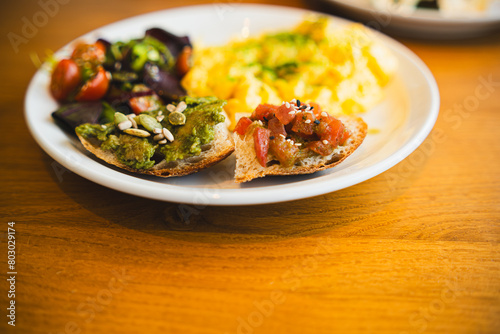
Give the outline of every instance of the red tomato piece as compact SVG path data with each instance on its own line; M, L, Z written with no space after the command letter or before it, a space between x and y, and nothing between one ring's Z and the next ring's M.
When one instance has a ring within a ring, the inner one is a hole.
M296 114L294 119L292 123L293 124L291 130L296 133L302 137L308 137L312 135L313 136L315 123L314 124L315 119L314 115L310 113L305 112L301 112Z
M286 125L293 121L295 118L295 105L293 104L287 103L289 104L284 104L280 105L276 111L276 116L280 121L282 124Z
M326 140L334 147L338 146L342 137L344 134L345 127L341 121L331 116L321 118L321 123L315 128L315 132L319 137L321 141Z
M149 95L151 96L134 97L129 100L129 104L132 109L136 115L137 115L144 111L150 111L159 109L162 105L162 104L159 98L155 95Z
M308 143L307 147L313 151L323 156L327 156L333 153L334 148L333 147L330 143L325 143L321 141L315 141Z
M274 117L268 121L268 129L270 130L271 134L271 136L277 136L282 135L286 137L287 135L287 133L284 126L279 120L278 118Z
M258 161L262 167L265 167L267 162L267 156L269 148L269 142L270 130L258 127L254 131L253 136L256 155Z
M72 59L78 62L84 62L82 63L88 62L94 65L98 65L102 64L105 60L105 47L103 48L104 45L102 43L88 44L83 43L76 46L71 56Z
M275 156L283 167L289 167L293 166L297 158L299 152L299 148L292 143L288 141L284 138L279 135L270 141L269 148L270 150Z
M108 89L109 85L109 79L107 74L103 67L99 65L98 70L96 75L85 83L75 98L78 101L93 101L98 100L103 97L106 93Z
M322 112L321 108L319 104L314 102L311 102L307 104L312 107L313 107L313 112L317 119L318 118L319 118Z
M177 58L176 65L176 69L179 76L182 77L188 72L191 67L191 62L192 48L189 46L185 46L180 53Z
M347 138L348 140L351 134L347 129L344 129L344 131L340 139L339 144L340 145L344 145L347 140Z
M96 40L95 46L101 50L104 54L107 52L107 47L104 42L98 40L97 42Z
M55 67L51 77L50 89L51 93L55 99L60 101L65 100L69 96L72 91L74 91L80 82L81 78L80 70L75 61L71 59L63 59Z
M244 135L246 132L248 128L253 122L249 117L241 117L235 127L234 131L241 135Z
M277 109L277 106L276 106L269 104L259 104L255 110L252 114L250 118L253 120L259 120L264 121L265 119L263 118L270 119Z

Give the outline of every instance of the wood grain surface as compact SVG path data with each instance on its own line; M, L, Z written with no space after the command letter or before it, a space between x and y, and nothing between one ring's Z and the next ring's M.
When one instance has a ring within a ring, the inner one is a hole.
M23 101L28 83L36 70L29 55L43 56L46 49L55 50L80 35L106 24L138 14L204 1L67 1L29 38L15 50L7 37L9 32L20 34L25 19L31 20L41 10L43 1L6 1L1 4L0 159L0 233L1 239L0 333L398 333L499 333L500 325L500 33L466 41L434 42L398 38L427 64L437 80L441 96L441 112L432 133L413 154L388 171L365 182L340 191L300 201L245 207L187 207L191 214L188 225L171 218L180 205L135 197L100 186L63 169L33 141L23 118ZM7 222L16 222L16 327L8 326ZM318 10L327 9L304 1L277 1L272 3ZM207 1L215 5L238 6L232 3Z

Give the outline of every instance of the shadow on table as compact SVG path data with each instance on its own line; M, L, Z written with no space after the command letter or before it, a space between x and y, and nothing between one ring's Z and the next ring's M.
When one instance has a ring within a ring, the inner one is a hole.
M55 162L48 156L44 154L45 164L54 180L65 194L87 210L109 222L120 225L126 228L161 237L199 242L220 243L247 243L278 240L325 233L367 218L371 215L381 211L409 188L422 169L412 166L410 157L386 172L360 184L336 192L301 200L263 205L241 206L209 206L180 204L153 200L122 193L91 182L67 170L59 171L54 166Z

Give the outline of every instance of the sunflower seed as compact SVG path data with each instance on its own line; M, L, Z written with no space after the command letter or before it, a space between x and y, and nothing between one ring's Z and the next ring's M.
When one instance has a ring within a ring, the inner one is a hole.
M124 130L128 129L132 127L132 123L131 121L127 119L127 120L120 122L117 126L119 129L123 131Z
M154 138L155 141L160 141L164 139L165 138L163 134L161 133L154 136Z
M129 128L127 129L125 129L124 132L130 135L132 135L138 137L149 137L150 135L151 134L147 131L139 129Z
M174 141L174 138L172 134L167 128L163 128L162 131L163 135L171 142Z
M187 104L183 101L181 101L177 106L176 111L181 113L187 108Z

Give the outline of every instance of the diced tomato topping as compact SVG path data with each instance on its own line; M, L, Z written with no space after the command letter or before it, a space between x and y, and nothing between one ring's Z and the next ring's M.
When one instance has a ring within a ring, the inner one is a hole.
M257 159L262 167L265 167L267 162L267 156L269 148L269 140L270 132L267 128L256 127L253 133L254 143L256 154Z
M318 118L319 118L322 112L321 108L319 104L314 102L311 102L307 104L312 107L313 107L313 112L317 119Z
M241 118L235 129L236 133L244 134L252 120L261 120L267 125L267 129L257 127L254 132L255 149L258 161L262 166L266 166L268 151L275 156L283 167L292 167L299 156L302 148L305 153L309 150L323 156L331 155L338 145L343 145L350 136L343 123L338 119L321 110L319 104L313 103L298 108L294 102L290 102L277 106L266 104L262 104L258 106L250 118ZM306 111L307 107L313 107L312 112ZM295 145L297 139L301 146ZM293 140L286 140L289 136Z
M250 124L252 124L253 121L248 117L241 117L235 127L234 131L241 135L244 135L246 132Z
M293 124L291 130L299 135L299 136L304 137L308 137L312 135L313 136L315 123L314 124L315 119L314 115L310 113L302 112L300 112L296 114L292 124Z
M72 91L76 89L80 82L81 78L81 74L80 70L75 61L71 59L62 59L56 66L53 72L51 77L50 90L54 98L60 101L65 100L69 96Z
M107 48L106 44L103 42L99 40L94 43L96 47L100 49L104 54L106 54Z
M280 163L284 167L289 167L293 166L297 158L299 152L299 148L295 145L284 138L279 136L271 140L269 146L271 151L276 157Z
M284 126L279 120L278 118L274 117L268 121L268 128L270 131L272 136L276 137L277 136L282 135L286 137L287 133Z
M344 134L345 127L341 121L331 116L322 117L321 122L316 128L316 133L322 141L325 140L335 147L340 143L341 139Z
M190 70L191 66L192 48L189 46L185 46L180 53L177 59L176 64L176 69L179 76L182 77Z
M250 118L253 120L259 120L264 121L266 117L266 119L270 119L277 109L277 106L269 104L259 104L255 110L252 114Z
M276 116L280 121L282 124L286 125L293 121L295 118L295 113L293 112L295 109L295 105L293 104L284 104L280 105L276 111Z
M307 147L313 151L323 156L325 156L329 155L333 153L334 147L329 143L325 143L321 141L315 141L308 143Z
M109 85L109 79L107 74L103 67L99 65L97 74L92 78L85 83L78 94L76 95L75 99L78 101L93 101L98 100L103 97L106 93L108 89Z

